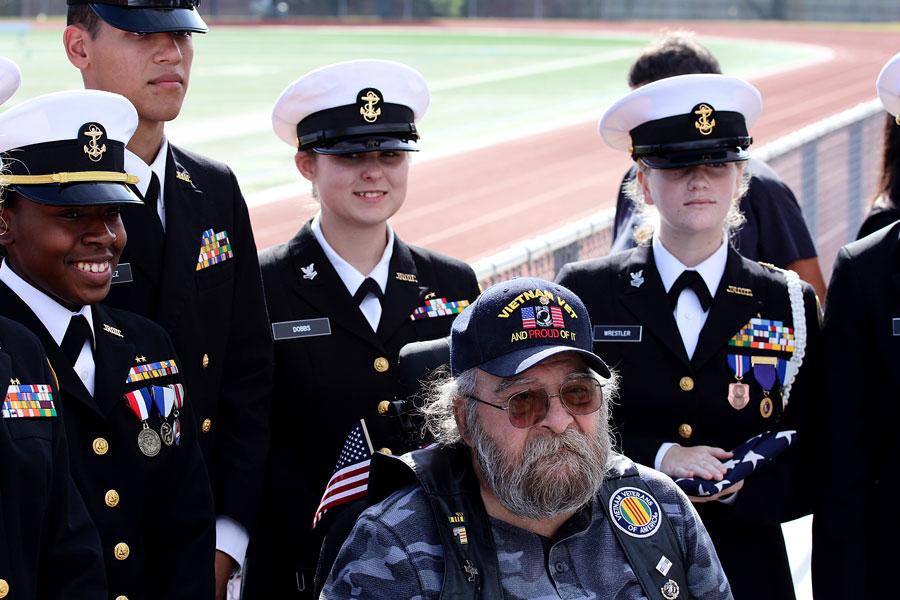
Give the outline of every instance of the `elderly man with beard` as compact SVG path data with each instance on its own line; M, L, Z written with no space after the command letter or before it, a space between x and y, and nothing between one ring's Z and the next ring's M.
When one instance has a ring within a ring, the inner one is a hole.
M450 374L432 382L423 407L426 423L439 444L399 457L373 455L369 495L374 504L361 515L331 570L320 598L483 598L532 599L569 598L696 598L706 600L732 598L731 590L706 531L686 496L663 474L635 464L612 450L608 420L610 403L617 378L591 349L591 326L585 306L569 289L540 279L520 278L488 288L452 325Z

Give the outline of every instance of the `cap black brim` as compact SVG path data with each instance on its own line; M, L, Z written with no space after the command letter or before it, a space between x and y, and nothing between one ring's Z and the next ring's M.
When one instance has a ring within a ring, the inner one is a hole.
M584 359L588 366L603 378L609 378L611 374L609 368L599 356L587 350L564 345L549 345L526 348L511 352L482 364L478 365L479 369L497 377L510 377L518 375L552 357L563 352L572 352Z
M40 204L55 206L83 206L125 204L143 204L142 200L126 185L121 183L87 182L88 183L33 185L14 185L10 186L14 191L31 200Z
M317 154L336 155L341 155L371 152L414 152L419 150L415 141L388 137L365 137L344 140L325 146L311 148Z
M107 23L115 28L136 33L149 33L187 31L198 33L207 33L208 27L195 9L183 8L174 8L170 9L125 7L94 3L90 5L94 12Z
M641 156L640 160L653 169L669 169L682 168L707 164L711 164L744 161L748 160L750 156L748 151L739 148L729 149L720 149L705 150L698 150L660 155L653 155Z

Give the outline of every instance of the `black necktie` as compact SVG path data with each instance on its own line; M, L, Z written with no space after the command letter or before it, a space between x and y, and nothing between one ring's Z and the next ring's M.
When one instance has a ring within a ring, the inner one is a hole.
M82 314L72 316L64 337L60 346L64 354L68 359L71 365L75 364L86 341L92 340L92 333L86 318Z
M675 308L682 291L687 288L693 290L697 296L704 311L708 311L712 303L712 297L706 284L698 272L693 270L685 270L676 280L670 289L667 294L673 309Z
M160 182L155 172L152 172L147 191L144 195L144 201L145 207L149 212L149 216L152 222L157 224L160 230L164 230L159 216L158 207L160 188Z
M364 300L369 293L374 294L380 301L383 297L383 293L380 287L374 279L367 277L357 290L353 296L354 301L359 305Z

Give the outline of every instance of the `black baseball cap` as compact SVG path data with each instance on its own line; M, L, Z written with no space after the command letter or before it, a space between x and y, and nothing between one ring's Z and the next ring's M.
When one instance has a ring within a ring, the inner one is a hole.
M592 350L592 329L588 313L582 301L570 290L561 285L537 278L517 278L496 284L483 292L453 323L450 344L450 358L451 374L456 375L475 367L498 377L512 377L561 352L576 352L603 378L610 377L609 367Z

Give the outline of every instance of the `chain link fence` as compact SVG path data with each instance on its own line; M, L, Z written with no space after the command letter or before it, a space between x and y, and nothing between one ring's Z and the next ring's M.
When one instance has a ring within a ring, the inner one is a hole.
M841 246L853 240L879 183L885 116L881 103L876 99L801 129L755 151L754 155L768 163L794 191L818 251L820 264L827 282L835 258ZM609 208L546 235L517 244L505 251L479 261L474 266L483 287L516 276L534 276L552 280L563 265L569 262L606 255L610 247L614 209Z

